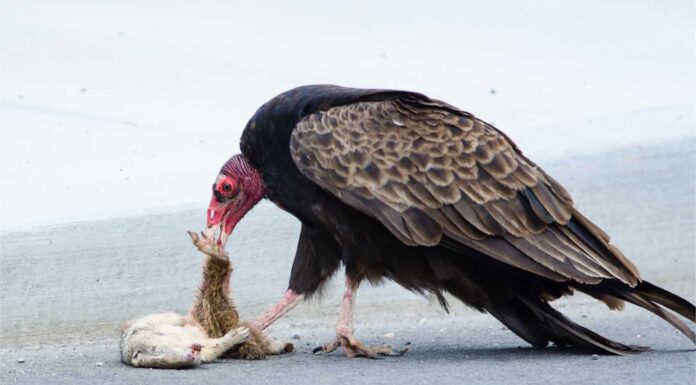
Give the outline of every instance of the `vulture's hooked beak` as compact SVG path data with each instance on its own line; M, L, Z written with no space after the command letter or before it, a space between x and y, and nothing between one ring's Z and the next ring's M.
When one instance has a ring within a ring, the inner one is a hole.
M206 238L213 240L219 229L219 237L216 243L224 249L228 239L237 224L242 218L264 195L263 183L258 174L250 168L243 160L239 154L231 158L224 166L213 185L213 194L207 211L206 228L203 233Z
M231 202L220 203L215 194L211 199L207 213L207 223L206 228L203 232L207 238L214 239L219 228L220 234L217 243L224 248L227 242L229 236L234 226L229 226L228 222L231 216L229 215L232 208Z

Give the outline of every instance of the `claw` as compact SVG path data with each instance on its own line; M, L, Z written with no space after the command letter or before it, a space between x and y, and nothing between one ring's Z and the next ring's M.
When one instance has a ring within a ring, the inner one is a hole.
M313 354L318 355L327 354L332 352L336 350L341 344L338 338L333 341L321 346L317 347L313 350Z
M393 348L389 345L375 345L369 346L364 344L350 335L346 336L339 335L334 341L315 348L312 351L314 355L321 355L330 353L336 350L339 346L343 347L344 353L347 357L364 357L372 359L382 359L386 356L403 356L409 349L407 346L399 350Z
M196 232L187 231L193 243L199 251L212 257L218 258L226 261L229 257L226 251L219 244L215 244L211 238L207 236L204 232L201 232L200 237Z

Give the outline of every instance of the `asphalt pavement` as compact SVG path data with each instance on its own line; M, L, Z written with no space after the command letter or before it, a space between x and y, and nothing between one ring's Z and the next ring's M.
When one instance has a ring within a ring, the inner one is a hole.
M95 384L278 383L293 384L346 382L360 384L401 383L540 383L685 384L694 382L696 362L695 346L660 319L647 312L630 306L625 312L612 312L581 294L553 304L572 319L608 337L624 342L651 346L653 351L628 357L594 356L563 348L533 349L492 318L457 304L448 315L427 298L419 297L390 283L360 289L356 307L356 336L368 343L387 343L411 348L404 356L377 360L344 358L340 353L315 357L310 350L331 338L340 294L340 276L329 285L321 298L299 306L268 330L276 337L290 340L298 347L295 353L254 362L224 360L192 370L151 370L130 368L120 363L118 355L118 324L130 318L161 311L187 311L199 281L201 258L189 243L185 230L203 228L205 203L186 209L98 221L66 224L0 234L0 381L4 384ZM613 236L613 240L638 266L644 278L694 301L695 261L695 141L690 139L590 156L569 158L541 165L572 192L579 209ZM229 245L235 266L232 288L243 318L254 318L281 295L286 285L299 228L296 220L266 202L251 212L239 226Z

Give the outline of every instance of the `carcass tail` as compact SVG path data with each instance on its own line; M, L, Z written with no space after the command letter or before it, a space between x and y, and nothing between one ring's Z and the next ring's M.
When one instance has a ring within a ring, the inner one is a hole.
M681 320L672 313L659 306L661 305L683 316L693 322L696 320L696 310L693 304L678 296L646 281L643 281L633 288L617 281L605 281L601 285L579 288L583 291L590 293L598 293L599 291L611 295L629 302L648 310L662 318L686 336L694 343L696 343L696 333L692 330Z
M529 298L518 294L514 299L503 306L499 306L487 310L522 338L535 346L545 346L550 342L560 345L569 345L594 352L621 355L640 353L650 349L643 346L627 345L608 339L572 321L553 308L544 300L537 298Z

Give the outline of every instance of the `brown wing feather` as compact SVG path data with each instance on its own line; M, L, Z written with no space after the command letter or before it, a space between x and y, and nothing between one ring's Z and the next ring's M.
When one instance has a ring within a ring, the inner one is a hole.
M358 103L336 107L305 117L293 131L290 145L294 162L304 175L349 205L381 221L395 236L408 245L435 246L447 237L510 265L556 280L569 280L585 283L596 283L604 278L616 278L634 286L639 281L638 270L609 241L608 236L574 209L571 196L559 183L522 155L511 140L498 130L473 116L441 102L413 97L404 97L387 101Z

